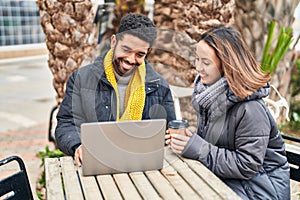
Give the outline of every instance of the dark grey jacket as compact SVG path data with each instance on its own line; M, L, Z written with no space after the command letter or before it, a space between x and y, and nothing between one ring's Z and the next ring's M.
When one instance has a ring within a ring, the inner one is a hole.
M103 54L96 59L94 63L78 69L72 73L67 83L65 96L60 106L57 116L57 126L55 132L55 136L58 148L68 155L74 155L74 147L79 145L81 143L80 136L80 124L88 122L115 121L116 119L116 94L112 86L107 79L104 72L103 61L105 55ZM146 74L145 83L146 97L142 119L147 119L164 118L168 121L175 119L174 105L169 87L166 81L156 72L154 70L146 60Z
M203 133L201 136L196 134L192 136L185 148L182 155L186 157L198 160L211 170L215 174L219 177L238 194L244 199L261 199L284 200L290 199L289 167L286 156L284 142L278 129L276 123L262 100L258 98L243 102L238 102L231 107L227 113L224 127L220 133L220 136L214 145L206 141L203 136L210 133Z

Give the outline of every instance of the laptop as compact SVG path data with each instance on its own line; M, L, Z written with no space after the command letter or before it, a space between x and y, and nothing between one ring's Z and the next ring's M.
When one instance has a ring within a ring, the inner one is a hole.
M166 127L166 119L150 119L152 120L117 121L86 123L81 124L81 140L83 148L82 157L82 171L84 176L128 172L154 170L161 169L163 166L164 150L164 138Z

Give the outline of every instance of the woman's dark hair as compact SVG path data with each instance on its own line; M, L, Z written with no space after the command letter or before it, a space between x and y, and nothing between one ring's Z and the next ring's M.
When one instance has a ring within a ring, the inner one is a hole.
M130 34L135 36L149 43L151 48L157 36L157 32L156 27L152 21L146 16L141 14L131 13L122 18L119 27L117 35L116 33L117 40L118 40L123 37L124 34Z

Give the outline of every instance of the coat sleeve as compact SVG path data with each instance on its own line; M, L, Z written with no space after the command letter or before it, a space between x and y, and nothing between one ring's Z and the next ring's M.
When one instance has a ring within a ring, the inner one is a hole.
M81 144L80 135L80 125L83 121L84 118L81 106L80 86L79 81L79 77L76 72L72 73L66 84L66 91L62 102L59 109L57 116L57 124L55 132L55 137L58 148L63 152L68 155L74 155L74 151L75 150L71 149L77 145Z
M270 122L264 108L256 104L259 103L254 101L246 103L241 112L237 112L237 116L236 119L239 119L235 131L233 144L235 145L235 149L233 150L212 145L196 134L191 137L182 154L185 157L198 160L202 163L218 176L222 178L243 179L249 179L255 175L258 172L262 165L264 160L265 154L268 144L270 132Z
M176 118L174 104L170 88L168 87L167 86L165 98L163 100L163 105L166 111L167 115L167 123L172 120L175 120Z

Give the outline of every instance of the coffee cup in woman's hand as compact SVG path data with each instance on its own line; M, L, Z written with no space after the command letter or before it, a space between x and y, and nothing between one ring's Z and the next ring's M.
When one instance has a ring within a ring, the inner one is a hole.
M183 119L181 120L173 120L168 123L168 133L171 134L177 134L186 135L186 131L185 131L186 129L189 125L187 120Z

